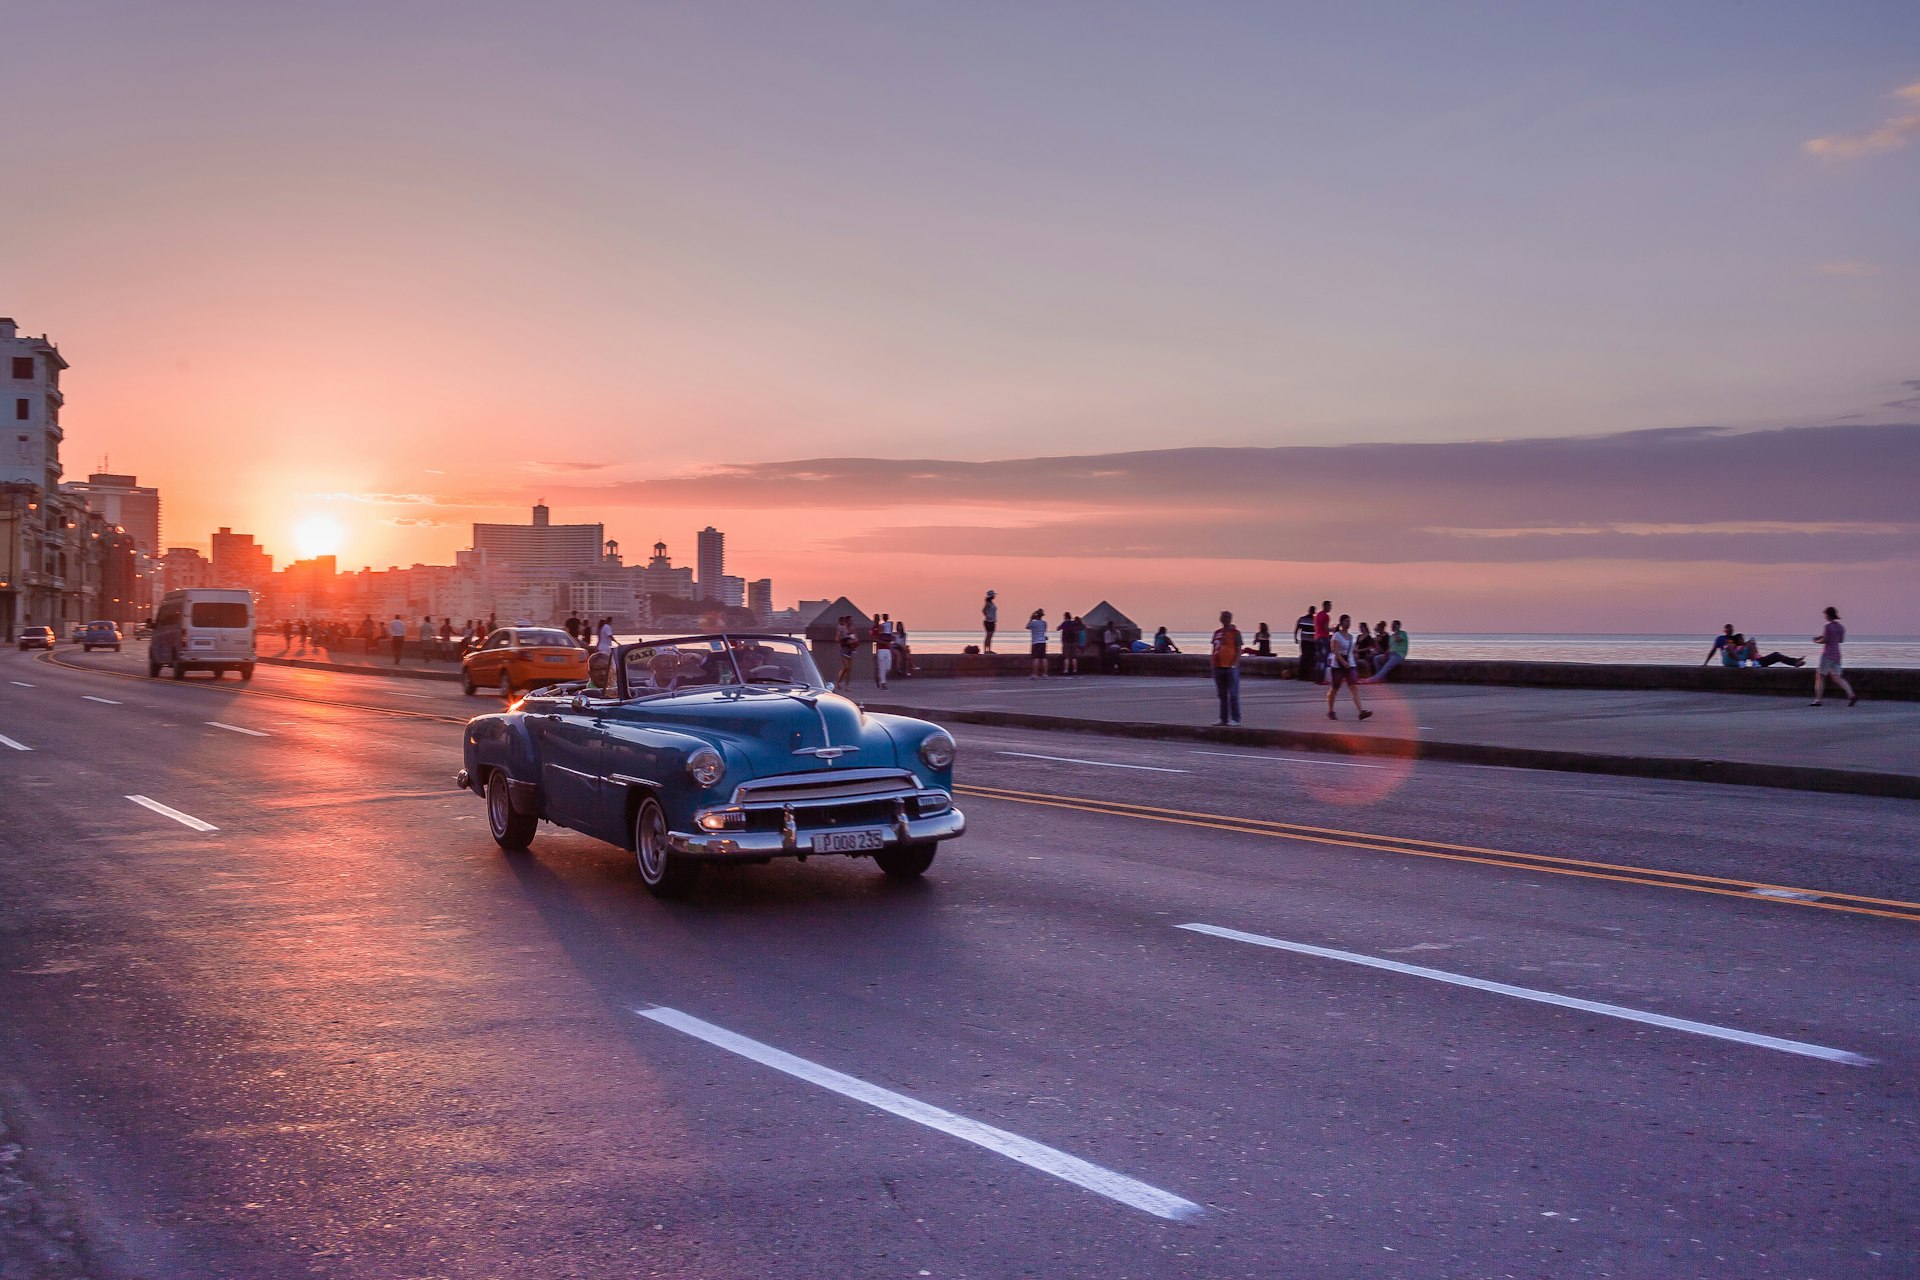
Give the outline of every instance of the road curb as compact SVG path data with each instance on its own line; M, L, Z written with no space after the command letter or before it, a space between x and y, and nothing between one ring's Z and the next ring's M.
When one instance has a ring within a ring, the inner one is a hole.
M870 711L981 725L1063 731L1152 740L1185 740L1397 759L1421 759L1544 770L1902 798L1920 798L1920 776L1715 759L1643 757L1549 749L1281 729L1112 721L1017 712L959 710L874 702L862 705Z

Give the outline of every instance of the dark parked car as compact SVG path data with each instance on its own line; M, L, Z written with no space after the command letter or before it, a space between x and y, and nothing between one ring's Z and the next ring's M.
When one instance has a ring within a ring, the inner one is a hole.
M110 648L117 653L122 649L122 635L114 621L97 620L84 624L77 638L86 653L96 648Z
M873 715L825 687L805 645L783 636L714 634L619 646L585 681L537 689L505 712L478 716L465 727L463 764L455 782L485 798L492 837L509 851L528 847L540 819L575 829L633 851L645 887L664 897L687 889L703 861L759 862L820 854L871 856L887 875L910 879L928 870L938 842L962 835L966 823L952 800L954 739L937 725L903 716Z

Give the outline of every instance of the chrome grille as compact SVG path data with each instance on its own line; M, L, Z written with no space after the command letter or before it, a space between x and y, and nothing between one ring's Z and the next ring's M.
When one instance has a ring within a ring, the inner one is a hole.
M903 770L862 769L812 772L745 781L735 791L733 801L737 804L783 804L838 799L877 799L910 793L919 789L918 780Z

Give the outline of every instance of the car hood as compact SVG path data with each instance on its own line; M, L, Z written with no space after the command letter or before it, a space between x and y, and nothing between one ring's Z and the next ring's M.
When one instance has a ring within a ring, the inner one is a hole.
M893 765L893 740L883 726L867 719L856 704L841 696L822 691L749 690L702 690L635 703L621 719L636 723L675 729L704 737L729 739L751 756L756 773L796 771L825 766L831 761L812 754L795 756L794 751L836 747L861 748L840 758L844 764Z

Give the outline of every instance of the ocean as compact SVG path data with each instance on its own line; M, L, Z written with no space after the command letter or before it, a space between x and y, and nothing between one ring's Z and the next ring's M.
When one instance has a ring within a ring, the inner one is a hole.
M1411 633L1411 658L1597 663L1602 664L1699 664L1709 651L1712 634L1521 634ZM1920 668L1920 636L1859 635L1850 637L1843 651L1849 667ZM923 653L957 653L982 639L978 631L929 631L912 632L913 649ZM1819 647L1810 641L1813 627L1796 636L1760 634L1761 653L1776 652L1816 659ZM996 652L1024 654L1028 642L1023 623L996 633ZM1207 652L1211 633L1170 632L1175 644L1186 652ZM1276 634L1275 653L1286 655L1297 651ZM1050 640L1050 650L1057 652L1057 632Z

